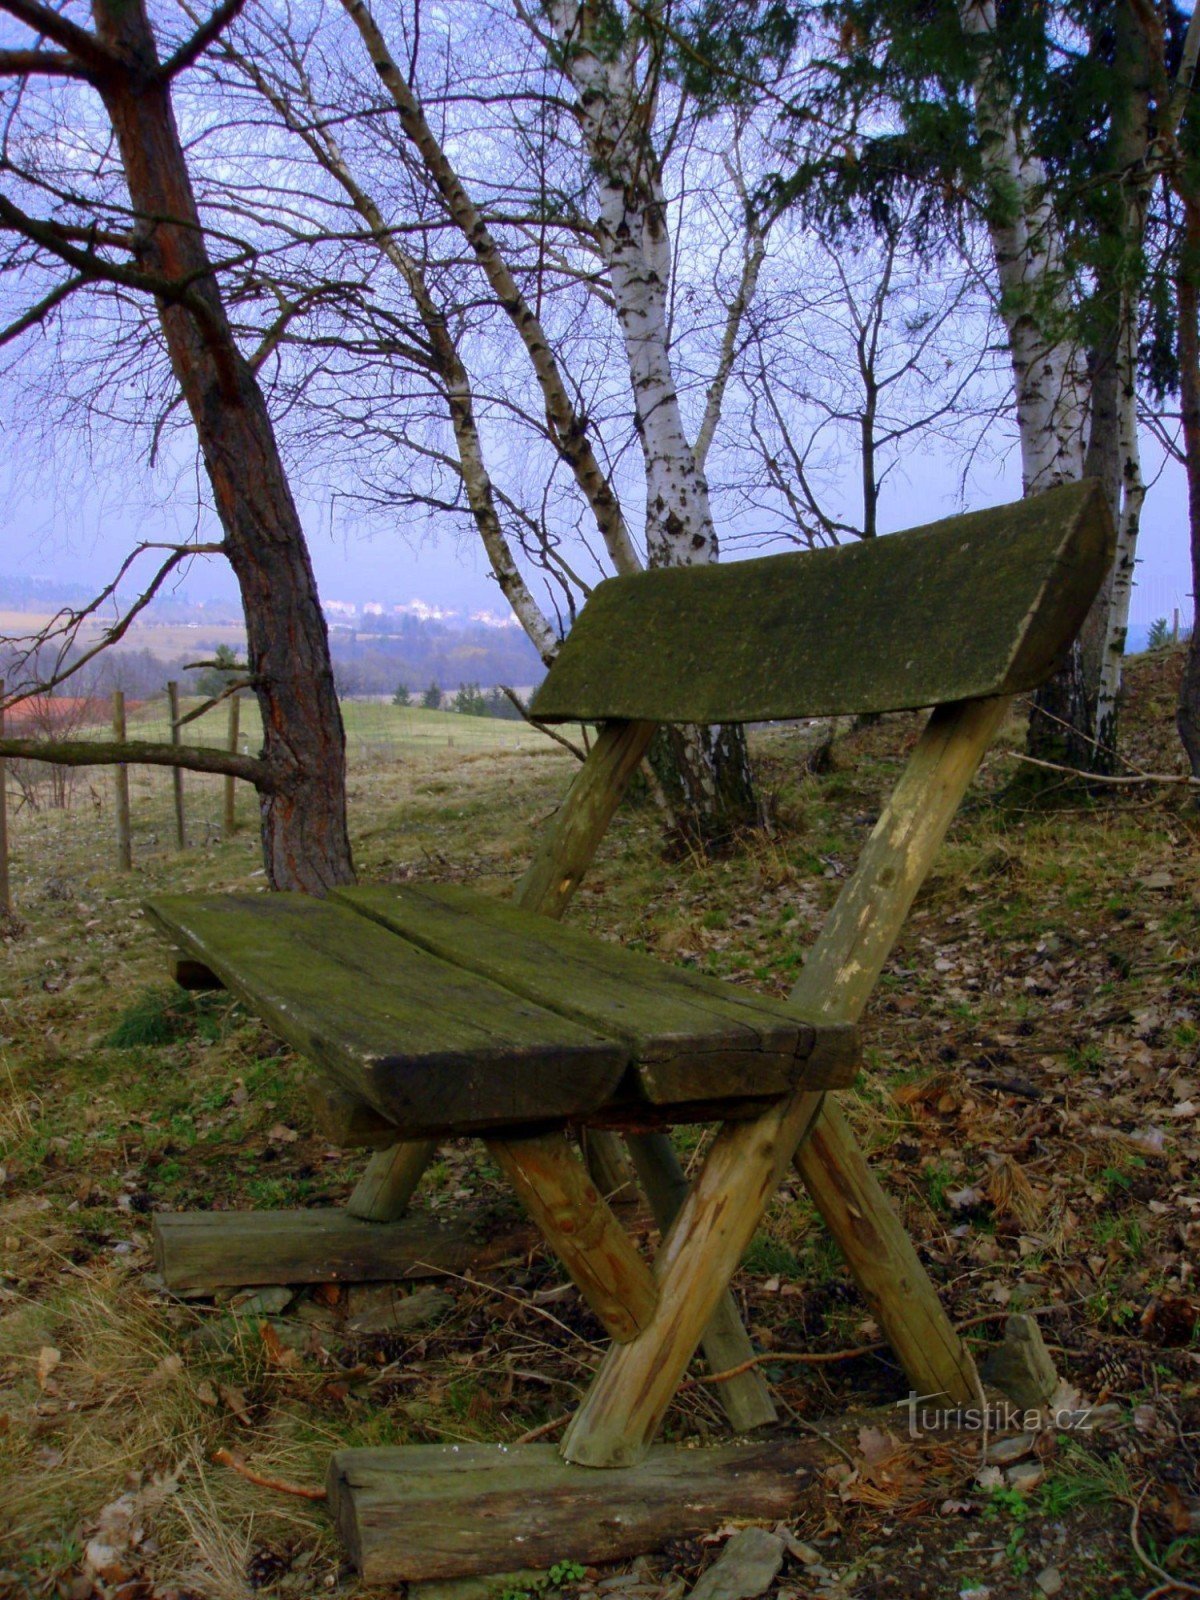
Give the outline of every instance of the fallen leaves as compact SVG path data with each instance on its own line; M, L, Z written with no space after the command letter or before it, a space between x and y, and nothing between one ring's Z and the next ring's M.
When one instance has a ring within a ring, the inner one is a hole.
M140 1487L123 1494L103 1507L90 1531L84 1550L84 1570L87 1575L110 1585L126 1582L135 1575L138 1556L146 1544L153 1514L164 1501L179 1488L179 1469L172 1473L156 1474Z
M51 1376L59 1366L62 1360L61 1352L52 1346L43 1346L39 1351L36 1363L36 1379L39 1389L46 1393L57 1392L51 1382Z

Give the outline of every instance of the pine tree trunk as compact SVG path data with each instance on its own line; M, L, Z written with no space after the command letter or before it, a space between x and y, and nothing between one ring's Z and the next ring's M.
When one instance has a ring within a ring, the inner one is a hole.
M277 788L259 797L264 858L272 886L318 892L354 877L346 824L344 732L334 686L326 628L305 540L260 388L232 334L207 252L191 181L143 0L92 0L97 32L120 63L96 78L119 148L136 221L136 255L139 266L161 279L189 286L187 301L160 299L157 308L173 370L195 425L229 559L239 582L246 623L249 668L262 715L265 760L277 775Z

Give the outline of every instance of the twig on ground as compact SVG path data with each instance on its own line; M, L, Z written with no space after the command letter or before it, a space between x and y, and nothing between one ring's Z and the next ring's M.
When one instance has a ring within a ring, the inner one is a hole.
M781 1393L774 1389L774 1397L782 1406L796 1424L822 1441L842 1457L853 1470L857 1471L859 1465L844 1446L816 1424L802 1416Z
M567 749L581 762L587 760L587 752L546 724L532 717L526 705L511 687L501 684L500 689L513 705L527 724Z
M676 1391L677 1396L699 1387L723 1383L763 1364L794 1364L817 1365L831 1364L881 1352L890 1348L886 1340L870 1344L832 1352L761 1352L730 1368L717 1373L703 1374L682 1380ZM556 1417L519 1437L515 1442L521 1444L532 1442L550 1433L569 1422L572 1414L568 1412ZM1006 1318L1012 1313L1007 1308L974 1316L955 1325L958 1332L989 1322ZM1026 1314L1033 1316L1059 1310L1058 1306L1044 1306L1030 1309Z
M259 1473L247 1466L239 1456L224 1448L220 1448L214 1452L213 1461L229 1467L247 1480L259 1486L278 1492L315 1501L325 1500L329 1496L326 1488L300 1485Z
M519 1445L534 1442L556 1431L569 1422L573 1413L568 1412L559 1415L519 1436L515 1443Z
M1016 760L1039 768L1064 774L1090 783L1120 786L1152 784L1200 787L1200 779L1187 774L1161 774L1136 771L1132 773L1111 775L1095 773L1034 757L1015 751L998 752L999 757Z
M1151 1593L1153 1597L1173 1592L1200 1597L1200 1587L1169 1573L1149 1557L1142 1546L1138 1534L1142 1503L1151 1485L1148 1479L1135 1499L1131 1501L1132 1511L1130 1526L1130 1539L1137 1558L1160 1582ZM1149 1594L1145 1600L1152 1600Z

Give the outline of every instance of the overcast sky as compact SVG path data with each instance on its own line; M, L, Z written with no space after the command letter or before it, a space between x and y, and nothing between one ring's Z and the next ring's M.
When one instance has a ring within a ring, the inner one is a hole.
M10 481L0 517L3 539L0 572L100 585L109 579L130 543L137 538L182 537L192 530L195 498L177 491L168 508L149 506L144 486L131 477L127 496L115 485L82 484L55 478L55 463L49 462L34 476L22 471L18 485ZM383 532L353 537L330 532L328 507L308 502L302 509L323 599L396 604L417 600L464 617L482 609L506 616L507 608L474 538L437 537L429 526L411 535ZM1171 464L1152 485L1146 501L1131 621L1142 626L1178 606L1186 623L1191 612L1185 481L1181 467ZM884 526L889 531L945 516L954 510L954 470L946 463L926 458L908 465L904 479L891 481L884 502ZM237 597L232 575L224 561L209 558L195 561L178 586L193 600ZM976 482L969 500L970 509L1012 498L1020 491L1016 461L1011 457L1001 472ZM1160 455L1150 439L1144 441L1147 474L1156 472ZM214 519L201 524L208 537L218 537Z

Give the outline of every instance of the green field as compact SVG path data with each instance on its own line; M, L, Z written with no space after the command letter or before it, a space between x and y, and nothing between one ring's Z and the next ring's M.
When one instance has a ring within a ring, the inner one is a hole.
M346 728L348 757L352 767L364 761L373 762L387 754L400 755L406 751L460 749L470 752L535 750L550 742L526 723L394 705L378 701L343 700L342 711ZM184 727L182 738L187 743L225 747L229 722L229 704L223 703ZM130 737L160 740L170 738L166 702L159 699L145 704L129 717ZM261 723L256 701L246 696L239 705L240 749L252 754L261 744ZM203 703L197 698L180 701L184 713ZM109 737L107 728L93 730L97 738Z
M386 800L401 773L415 782L432 782L440 794L445 772L464 762L490 770L496 765L554 756L571 763L562 747L523 722L396 706L382 701L343 701L352 807ZM90 813L92 834L107 847L111 836L112 768L66 768L31 762L9 762L10 829L17 846L53 813L75 813L62 818L64 826L85 827L81 813ZM131 765L128 770L135 856L171 848L174 836L171 769L161 766ZM188 842L211 845L223 834L225 778L186 770L183 775ZM166 699L161 698L131 708L127 720L128 737L163 743L171 738ZM230 706L226 701L182 728L183 743L227 748ZM239 751L255 755L261 746L261 721L256 701L246 696L239 704ZM241 830L256 832L256 798L249 784L236 782L236 821ZM100 741L112 738L106 722L72 732L71 737ZM196 697L180 702L183 713L204 703Z

